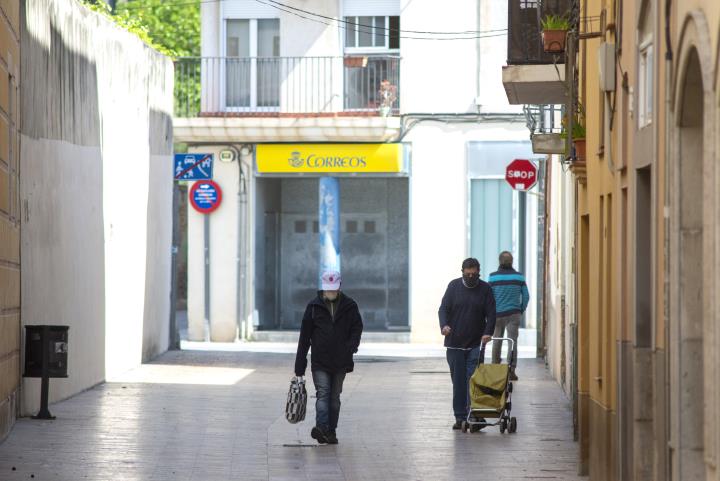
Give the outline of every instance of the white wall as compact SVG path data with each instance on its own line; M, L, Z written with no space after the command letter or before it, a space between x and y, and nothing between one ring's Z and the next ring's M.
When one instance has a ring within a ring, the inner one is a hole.
M223 200L217 210L210 214L200 214L188 203L188 316L189 328L188 335L190 340L206 340L205 325L205 271L204 250L205 240L204 223L207 215L210 231L210 280L209 331L207 340L218 342L232 342L237 339L238 331L246 313L251 311L253 296L245 294L246 304L238 314L239 292L238 268L243 268L246 278L252 279L250 272L253 263L242 260L249 254L247 230L245 236L246 242L238 251L239 241L238 223L240 208L244 213L245 230L248 222L247 204L239 205L240 178L237 159L229 164L217 161L221 147L198 146L191 148L194 153L215 153L213 179L222 189ZM243 164L246 176L252 171L247 162L252 159L245 158Z
M547 228L549 229L549 242L548 246L546 300L547 324L546 341L548 365L551 373L563 386L567 394L571 394L570 382L572 375L572 324L575 319L574 284L574 275L572 271L572 260L574 244L575 220L574 180L572 174L564 172L557 158L553 156L552 163L549 215ZM565 329L564 352L562 330ZM564 319L563 316L563 295L564 297ZM565 378L565 383L560 382Z
M508 25L508 0L481 0L479 4L480 26L479 31L486 32L480 35L486 37L479 40L480 83L479 90L479 100L482 112L513 112L518 113L522 112L522 105L509 105L502 81L502 66L506 64L507 52L507 32L497 32L492 30L506 29Z
M513 140L526 140L527 133L524 123L491 123L446 125L439 123L426 123L417 127L405 138L412 143L412 171L410 193L410 211L411 321L413 342L443 342L438 333L438 309L449 280L459 277L461 263L468 255L468 207L466 145L468 141Z
M506 32L493 31L507 28L508 0L448 0L440 4L433 0L401 0L401 30L459 32L466 31L481 32L475 35L439 35L435 37L484 37L464 40L421 40L406 38L401 39L402 73L401 108L404 113L417 112L478 112L478 103L483 113L513 112L518 113L522 111L521 106L509 106L501 78L502 66L506 64L507 41ZM427 35L404 33L407 37L422 37Z
M172 63L145 46L134 36L113 26L105 19L70 0L34 0L25 3L23 41L23 78L28 79L21 94L23 115L21 157L22 180L21 194L25 209L22 230L22 316L24 324L69 324L69 379L52 381L51 400L62 399L133 367L167 349L170 300L170 271L172 180L171 151ZM36 411L39 401L39 381L26 378L23 383L23 413Z
M402 38L400 42L402 59L401 74L400 105L403 113L421 112L425 113L430 112L442 113L449 112L476 112L475 99L478 93L478 58L477 41L473 39L453 41L421 40ZM476 0L448 0L440 4L434 0L401 0L401 29L420 31L478 31L478 9Z

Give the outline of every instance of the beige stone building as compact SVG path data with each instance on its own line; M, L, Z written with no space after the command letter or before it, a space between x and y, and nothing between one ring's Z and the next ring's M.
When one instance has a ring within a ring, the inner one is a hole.
M544 323L546 355L550 369L574 401L576 434L581 448L581 472L594 480L717 480L720 451L720 323L716 302L718 285L720 181L718 174L720 93L719 59L720 3L716 1L640 0L577 0L566 2L547 2L536 18L564 9L571 23L565 51L549 61L506 68L504 79L509 98L517 103L562 105L572 115L562 124L569 142L549 163L547 257ZM532 137L554 133L551 129L535 131ZM583 129L573 131L569 119L582 124ZM582 133L584 155L575 143ZM516 2L519 9L527 8L527 2ZM513 32L511 1L511 47Z

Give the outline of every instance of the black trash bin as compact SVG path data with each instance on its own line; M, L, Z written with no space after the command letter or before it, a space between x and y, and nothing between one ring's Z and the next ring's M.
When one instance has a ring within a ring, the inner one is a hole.
M33 418L40 419L54 419L48 409L49 378L68 378L67 366L68 354L68 334L69 326L43 325L27 325L26 329L25 350L25 368L24 377L42 378L41 391L41 408L39 414Z

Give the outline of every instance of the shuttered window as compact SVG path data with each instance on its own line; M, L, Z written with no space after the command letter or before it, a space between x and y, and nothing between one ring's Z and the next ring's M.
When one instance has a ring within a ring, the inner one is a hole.
M348 49L371 50L388 50L399 49L400 43L400 20L399 16L345 16L345 26L344 24L346 35L345 47Z

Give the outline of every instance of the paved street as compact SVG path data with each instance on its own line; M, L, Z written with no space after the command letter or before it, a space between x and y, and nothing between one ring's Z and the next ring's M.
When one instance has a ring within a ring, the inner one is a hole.
M576 479L577 446L572 440L572 416L569 404L540 361L522 359L518 372L521 378L515 392L513 413L519 420L518 434L502 436L497 429L472 435L451 431L450 382L445 359L360 358L345 385L337 446L317 446L309 433L314 418L313 399L309 401L308 419L299 425L288 424L282 414L294 357L284 354L193 352L169 352L154 362L124 376L123 381L100 385L69 400L50 406L57 421L19 420L8 440L0 446L0 481L28 480L193 480L204 481L227 480L471 480Z

